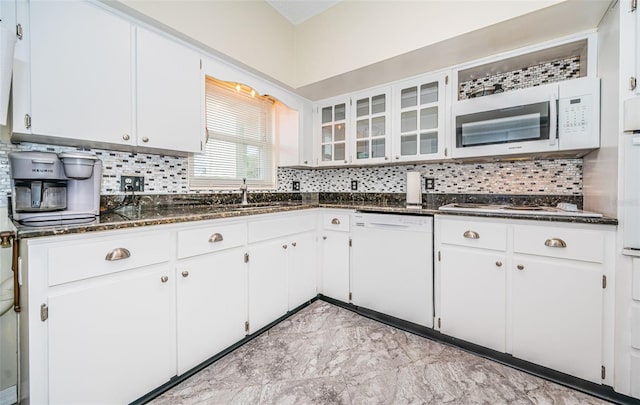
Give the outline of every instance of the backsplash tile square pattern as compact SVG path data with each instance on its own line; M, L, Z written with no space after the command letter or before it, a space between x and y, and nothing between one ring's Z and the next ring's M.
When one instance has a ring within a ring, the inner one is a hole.
M358 180L358 193L404 193L406 189L406 171L421 171L424 191L424 177L435 177L435 189L429 193L504 194L537 194L582 195L583 168L582 159L558 159L505 162L477 163L466 163L452 162L370 167L320 169L305 169L277 168L277 190L251 190L267 192L291 192L292 180L300 181L300 192L350 192L351 180ZM102 195L120 195L120 175L142 175L145 179L144 194L166 194L228 192L228 190L190 190L188 184L188 158L178 157L92 149L103 162ZM27 143L15 144L0 141L0 206L6 206L10 188L8 152L20 150L48 151L57 153L76 148Z
M498 83L502 85L504 91L519 89L576 78L580 76L580 56L574 56L525 68L504 73L496 74L459 83L459 100L467 99L476 89Z

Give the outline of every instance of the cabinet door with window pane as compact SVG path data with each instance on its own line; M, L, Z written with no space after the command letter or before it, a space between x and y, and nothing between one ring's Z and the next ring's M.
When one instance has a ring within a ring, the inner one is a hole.
M327 165L344 164L349 163L348 144L347 140L349 121L349 98L343 98L318 104L316 108L316 128L319 132L320 148L319 165Z
M439 159L446 157L444 141L445 125L445 74L440 74L420 77L394 85L392 95L394 102L393 147L393 161L405 161Z
M379 89L358 94L351 97L351 104L352 108L351 113L352 128L354 128L354 135L351 139L352 156L351 163L378 163L389 160L389 153L391 149L390 142L390 89Z

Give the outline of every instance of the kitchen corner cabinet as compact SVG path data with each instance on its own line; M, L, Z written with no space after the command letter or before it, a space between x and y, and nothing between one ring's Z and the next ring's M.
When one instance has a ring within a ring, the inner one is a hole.
M596 383L611 384L610 376L602 380L601 367L612 370L613 357L603 347L603 341L613 341L612 331L603 327L603 319L612 319L613 290L606 287L606 277L613 277L613 255L615 243L615 229L607 226L556 222L551 225L540 225L533 221L520 221L437 215L435 223L436 237L436 317L440 318L440 332L474 343L511 354L515 357Z
M136 147L183 152L201 152L204 138L204 121L203 117L204 87L199 54L191 49L132 23L97 4L86 1L34 1L18 3L17 21L23 27L23 38L17 42L13 82L13 139L20 141L43 141L77 146L110 147L129 150Z
M320 250L320 258L321 268L320 272L321 284L320 292L326 296L344 302L350 302L350 213L342 212L327 212L321 215Z
M445 86L447 81L445 74L436 74L401 82L394 85L392 90L393 106L393 161L408 161L438 159L446 158L447 154L445 143L445 124L446 120L445 107Z
M248 225L249 244L248 248L249 282L249 333L254 333L293 309L300 304L313 298L316 294L315 266L308 257L314 242L311 233L315 234L316 214L303 214L277 215L258 220L250 221ZM306 264L312 264L312 268L302 268Z

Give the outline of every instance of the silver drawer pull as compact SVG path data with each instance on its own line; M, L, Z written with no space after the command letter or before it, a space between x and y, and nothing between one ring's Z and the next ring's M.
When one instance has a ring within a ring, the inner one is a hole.
M502 266L502 262L500 261L496 261L496 263L495 263L497 267L501 267Z
M544 244L549 247L560 248L566 248L567 244L561 239L557 238L550 238L552 239L547 239Z
M210 243L214 243L223 241L223 237L222 234L218 233L214 233L214 234L210 236L209 241Z
M189 276L189 272L187 271L183 271L182 270L181 275L186 278L187 277Z
M168 280L168 276L164 275L166 276L162 276L161 278L161 282L163 283L166 283Z
M340 224L340 220L337 218L333 218L331 222L331 224L335 225L339 225Z
M470 230L466 230L463 235L465 238L474 239L479 239L479 235L477 232Z
M297 245L296 241L295 243L294 241L291 245L294 247L298 246Z
M517 267L518 270L524 270L524 265L520 264L518 264Z
M129 250L125 248L116 248L107 253L105 257L106 262L107 261L115 261L130 258L131 254Z

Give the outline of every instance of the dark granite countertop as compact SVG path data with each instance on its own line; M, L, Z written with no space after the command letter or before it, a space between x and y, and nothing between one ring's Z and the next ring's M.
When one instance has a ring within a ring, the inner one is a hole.
M434 201L428 201L421 209L407 208L398 199L374 200L353 199L355 200L340 199L317 202L298 200L290 202L278 201L254 203L244 207L238 204L195 205L189 204L179 205L137 206L106 210L99 218L90 222L42 227L16 225L19 238L29 238L141 227L155 225L169 224L283 212L315 208L349 209L362 212L414 215L456 215L495 218L577 223L607 225L617 225L617 219L605 217L596 218L582 217L565 217L525 214L501 213L477 213L445 212L437 210L442 201L437 201L438 205L433 205Z

